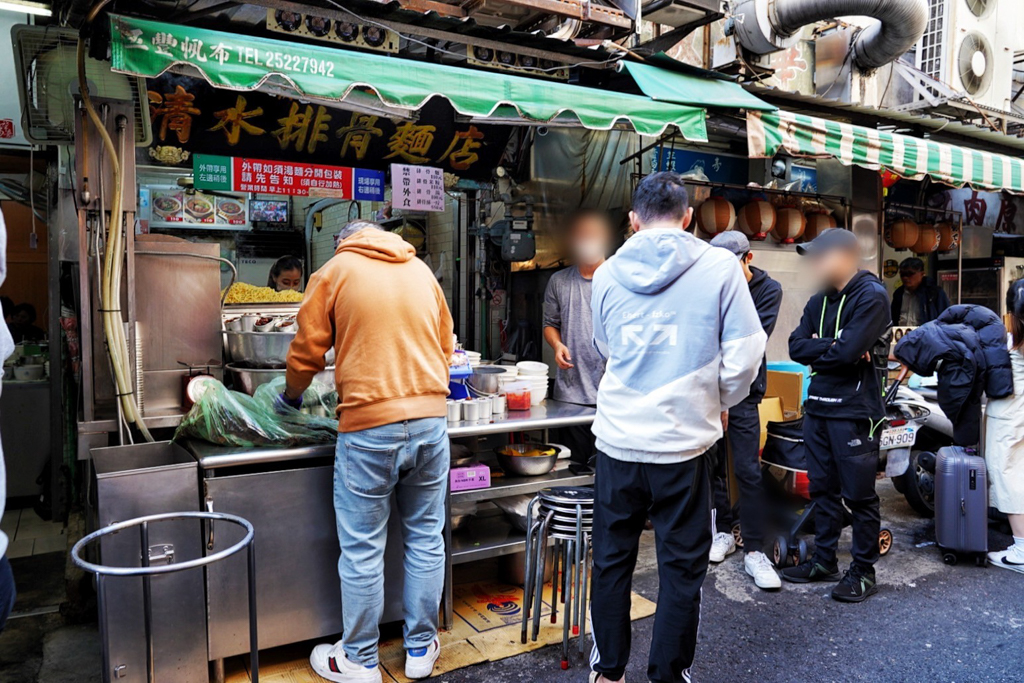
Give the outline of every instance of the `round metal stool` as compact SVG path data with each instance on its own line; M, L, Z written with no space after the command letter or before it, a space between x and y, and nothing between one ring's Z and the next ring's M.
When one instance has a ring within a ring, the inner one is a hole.
M151 594L151 581L153 576L200 568L227 558L245 549L247 553L248 577L248 601L251 673L252 683L258 683L259 677L254 544L255 531L250 522L236 515L210 512L188 511L150 515L111 524L80 539L73 547L71 553L74 564L83 570L96 575L100 636L102 646L103 682L109 683L112 679L107 642L107 620L104 585L106 577L141 577L143 585L143 603L148 683L155 683L155 670ZM211 522L218 521L230 523L240 527L245 531L244 537L234 545L207 556L174 564L151 565L149 538L150 523L191 519ZM133 527L140 527L141 567L118 567L95 564L82 559L81 553L85 547L105 536L117 533Z
M560 589L561 593L563 628L561 669L568 669L570 633L578 638L580 653L584 655L589 593L589 569L594 506L594 490L586 487L556 487L541 490L528 507L525 568L525 577L521 632L521 643L527 643L529 624L532 616L532 641L537 642L540 629L544 570L549 552L552 556L554 569L551 591L551 623L557 623Z

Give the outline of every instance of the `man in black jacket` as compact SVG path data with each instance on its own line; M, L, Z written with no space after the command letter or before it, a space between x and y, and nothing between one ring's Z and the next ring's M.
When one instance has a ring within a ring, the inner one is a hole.
M901 286L894 291L891 307L891 319L894 325L916 327L936 319L944 311L950 307L950 302L944 290L924 274L924 263L920 258L910 257L901 262L900 267Z
M733 467L739 489L740 515L745 570L759 588L772 591L782 586L769 558L763 553L765 509L761 468L759 458L760 425L758 407L766 391L767 371L766 360L762 357L761 367L747 398L729 410L726 437L732 453ZM763 330L770 337L776 325L783 295L781 285L762 270L752 266L753 255L747 237L736 231L727 231L711 239L711 245L729 250L739 258ZM724 484L716 487L716 524L719 528L713 538L709 561L717 563L736 550L735 540L728 526L732 518L728 493ZM725 445L724 440L719 444L720 480L724 478Z
M800 323L788 340L791 359L812 367L812 378L805 407L804 430L811 497L815 504L815 556L798 566L783 571L783 578L791 582L836 581L839 577L836 553L843 522L843 500L852 514L852 564L832 593L833 599L858 603L877 591L873 566L879 555L880 510L875 484L879 453L878 438L884 411L882 379L871 358L871 350L891 326L887 292L877 276L860 269L860 248L854 233L841 229L825 230L809 244L798 246L799 253L809 256L824 290L809 299Z

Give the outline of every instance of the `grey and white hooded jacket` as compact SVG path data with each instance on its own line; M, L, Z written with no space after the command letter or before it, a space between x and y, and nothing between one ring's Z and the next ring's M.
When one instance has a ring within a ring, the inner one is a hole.
M635 234L594 274L592 300L595 346L609 361L598 391L596 419L593 428L599 450L613 458L624 461L665 464L682 462L701 455L723 436L720 413L741 402L748 394L760 367L766 339L738 260L730 252L710 246L680 229L647 229Z

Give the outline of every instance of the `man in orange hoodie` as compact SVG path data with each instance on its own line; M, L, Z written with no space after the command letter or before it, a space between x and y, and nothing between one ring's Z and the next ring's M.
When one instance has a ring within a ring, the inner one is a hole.
M285 391L280 400L300 408L302 393L325 366L325 353L335 347L339 429L336 454L334 501L341 552L339 571L342 586L343 642L315 646L310 658L312 667L323 678L340 683L378 683L382 680L378 665L379 622L384 608L384 549L393 493L401 516L404 535L404 592L406 676L413 679L430 677L439 652L437 621L444 580L444 546L445 502L450 458L446 419L449 358L453 351L453 323L444 295L430 269L416 257L414 247L373 223L358 221L343 228L334 257L311 277L298 316L299 330L288 353Z

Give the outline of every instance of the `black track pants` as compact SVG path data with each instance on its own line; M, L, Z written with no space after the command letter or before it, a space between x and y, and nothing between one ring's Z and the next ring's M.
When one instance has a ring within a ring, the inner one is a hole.
M849 508L852 518L852 554L854 563L865 569L872 567L879 557L878 537L880 530L880 505L875 485L879 454L877 437L873 440L869 438L871 428L868 420L852 420L830 419L806 415L803 422L811 496L817 506L815 516L815 560L828 567L836 564L836 554L843 523L843 502Z
M617 461L598 451L593 541L593 576L591 604L595 645L591 660L592 668L612 680L622 678L630 655L631 639L630 609L633 574L637 558L639 538L648 517L654 525L659 572L659 596L646 677L653 683L676 683L688 681L696 647L702 585L706 574L711 540L711 486L707 454L678 464L645 464Z

